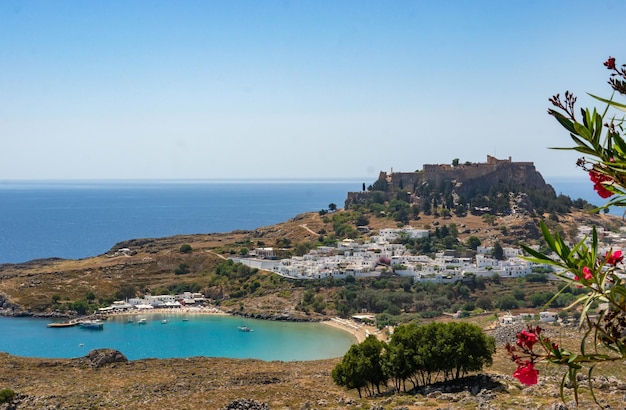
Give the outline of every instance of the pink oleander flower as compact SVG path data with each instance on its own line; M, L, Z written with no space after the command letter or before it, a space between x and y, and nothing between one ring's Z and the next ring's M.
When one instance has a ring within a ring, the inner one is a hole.
M534 369L534 364L526 360L525 364L519 364L516 370L512 375L519 380L522 384L529 385L533 385L537 384L538 378L538 370Z
M611 254L607 252L605 255L606 263L610 265L615 265L622 262L624 258L622 251L616 251Z
M611 177L601 173L595 170L591 170L589 173L590 178L594 185L593 189L597 192L599 196L605 199L610 197L614 194L604 186L603 182L614 181Z
M613 57L609 57L608 60L603 63L606 68L607 66L607 69L611 69L612 70L616 68L615 62L615 58Z
M584 279L588 281L592 279L593 278L593 274L589 268L588 267L584 267L583 270L583 275Z
M535 333L529 332L526 330L522 330L521 332L517 334L517 342L518 346L522 347L526 347L530 350L532 350L534 344L538 341L537 336Z
M580 281L580 278L576 275L575 274L573 278L574 280L575 281ZM581 288L584 286L580 285L576 285L576 288Z

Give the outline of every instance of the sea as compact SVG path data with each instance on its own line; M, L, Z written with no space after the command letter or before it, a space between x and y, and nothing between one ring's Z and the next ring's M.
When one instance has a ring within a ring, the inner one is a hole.
M363 181L335 180L221 181L104 181L91 182L79 181L0 181L0 263L17 263L44 258L80 259L106 253L122 241L141 238L153 238L184 234L229 232L238 229L248 230L283 222L301 213L328 209L331 203L342 209L348 191L361 191Z
M350 179L327 180L109 181L0 181L0 263L14 264L42 258L81 259L106 253L120 242L131 239L164 237L180 234L214 233L253 229L285 221L302 213L328 209L331 204L343 207L347 192L360 190L374 181ZM82 355L85 350L100 347L117 348L131 359L206 356L239 358L246 357L268 360L312 360L343 355L355 340L348 333L320 324L279 323L262 321L253 323L232 317L193 317L192 321L173 318L164 326L159 316L149 316L149 326L114 320L106 323L102 331L90 331L78 328L48 328L42 319L0 317L0 350L16 355L38 357L74 357ZM585 199L596 205L602 204L586 178L545 178L558 194ZM237 327L244 324L253 328L255 332L240 332Z
M268 180L168 181L0 181L0 263L16 263L45 258L81 259L106 253L118 243L130 239L163 237L181 234L213 233L226 232L238 229L253 229L285 221L301 213L327 209L331 203L342 209L348 192L361 190L364 183L368 185L375 181L355 180ZM555 189L556 193L568 195L574 199L583 198L594 204L602 204L586 178L545 178Z

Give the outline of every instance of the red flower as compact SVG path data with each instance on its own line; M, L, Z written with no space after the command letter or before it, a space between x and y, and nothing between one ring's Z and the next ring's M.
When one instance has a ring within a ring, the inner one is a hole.
M537 384L538 378L538 370L534 369L534 364L528 361L524 364L519 364L516 370L512 375L519 380L523 384L528 385L532 385Z
M524 330L517 334L517 340L518 338L517 344L521 347L526 347L530 350L532 350L533 345L537 342L537 335L534 333L526 331L528 330Z
M593 274L592 273L588 267L584 267L583 269L583 273L584 279L588 281L592 279L593 278Z
M616 251L609 255L608 252L604 256L607 261L606 262L607 264L614 265L623 261L624 257L622 253L622 251Z
M612 70L616 68L615 62L615 58L610 56L606 62L604 62L604 66L608 68L606 69L610 69Z
M610 177L595 170L591 170L589 173L590 179L594 184L594 189L598 194L600 196L605 199L613 195L613 192L607 189L603 183L604 182L609 182L614 180Z

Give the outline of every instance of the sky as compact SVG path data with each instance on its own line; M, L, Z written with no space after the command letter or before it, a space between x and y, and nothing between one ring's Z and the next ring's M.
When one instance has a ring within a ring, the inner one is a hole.
M549 96L569 90L578 95L581 107L597 105L586 92L609 97L608 74L602 63L611 55L624 62L626 27L616 16L626 16L626 2L619 0L371 1L367 0L253 1L27 0L0 1L0 181L36 179L209 179L362 178L373 182L381 171L412 172L427 164L486 161L487 155L533 163L543 176L581 176L576 153L548 148L572 146L569 136L547 112Z

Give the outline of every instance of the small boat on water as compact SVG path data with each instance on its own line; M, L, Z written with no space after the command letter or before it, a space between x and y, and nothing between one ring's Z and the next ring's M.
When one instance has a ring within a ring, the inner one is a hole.
M102 330L103 328L103 322L100 320L97 319L93 320L83 320L78 323L78 324L81 328L95 330Z
M162 320L161 321L162 324L167 324L168 322L168 320L166 319L164 319Z
M61 322L55 322L47 324L47 327L54 328L59 328L72 327L77 325L80 323L76 320L69 320L71 321Z
M251 332L253 331L250 327L246 326L238 326L238 329L243 332Z
M139 319L137 323L140 325L143 325L147 323L147 319L146 318L143 318Z

